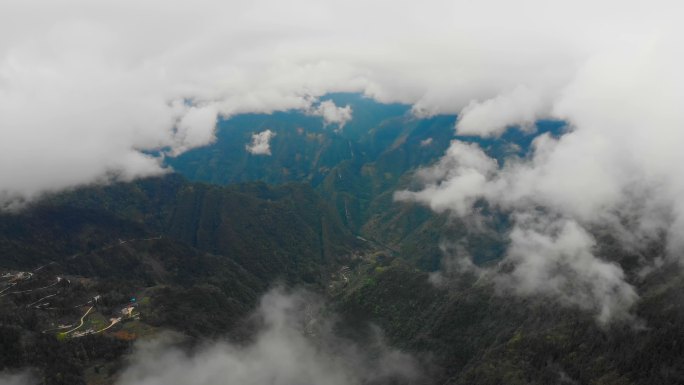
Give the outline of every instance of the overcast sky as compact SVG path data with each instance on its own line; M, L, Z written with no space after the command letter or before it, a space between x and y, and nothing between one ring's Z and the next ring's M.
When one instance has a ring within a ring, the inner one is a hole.
M416 115L460 113L456 131L466 135L496 136L511 124L529 125L537 119L551 117L568 121L572 131L559 139L539 137L531 156L499 170L478 148L455 142L437 167L424 172L425 190L400 193L397 197L424 203L436 210L469 216L473 201L482 198L512 213L516 226L508 258L520 268L502 280L523 294L543 292L596 311L600 320L610 319L617 309L628 308L639 298L619 267L594 254L590 226L613 226L627 246L667 234L669 260L678 258L684 245L684 153L680 148L684 140L684 101L682 5L675 1L505 1L334 1L314 0L274 1L49 1L5 0L0 7L0 206L10 206L48 191L115 179L124 180L162 173L162 160L140 151L163 148L168 157L211 142L216 119L244 112L268 112L293 108L346 122L354 114L340 106L312 107L316 98L333 91L358 91L380 101L410 103ZM554 276L560 265L585 278L589 288L578 296L565 277ZM530 257L529 250L552 249L554 258Z

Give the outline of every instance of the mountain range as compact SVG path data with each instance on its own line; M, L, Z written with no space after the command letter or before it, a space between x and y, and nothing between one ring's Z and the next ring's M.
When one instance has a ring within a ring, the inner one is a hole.
M447 257L454 242L479 267L497 266L506 251L509 226L505 213L481 203L484 223L476 224L413 203L395 201L395 191L414 188L421 169L439 161L453 139L476 143L501 164L527 157L533 139L541 134L562 135L567 128L563 121L539 121L534 128L512 128L500 137L486 140L454 135L455 116L416 117L407 105L378 103L356 94L331 94L323 98L351 108L354 117L342 126L324 124L321 118L299 111L239 115L219 122L214 143L165 160L171 172L161 177L103 185L92 185L47 196L17 211L0 213L0 370L32 367L43 384L113 384L118 378L135 343L170 330L184 334L194 347L216 337L245 342L255 335L251 317L263 294L278 286L304 288L325 297L328 310L343 319L339 332L352 335L370 325L378 325L390 345L416 356L425 375L407 382L458 384L684 384L684 303L681 297L684 280L667 268L640 280L634 259L642 257L621 249L597 229L598 246L636 281L642 298L634 312L636 321L599 325L591 312L570 308L546 298L525 298L498 292L494 277L471 270L449 270ZM256 154L247 150L254 134L270 129L269 153Z

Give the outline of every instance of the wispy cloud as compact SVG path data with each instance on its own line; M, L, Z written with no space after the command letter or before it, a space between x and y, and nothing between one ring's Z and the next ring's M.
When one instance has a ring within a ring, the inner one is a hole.
M5 385L32 385L36 383L36 378L28 372L23 371L16 373L4 372L0 372L0 384Z
M322 312L320 299L307 292L286 293L281 289L275 289L263 297L254 318L263 325L251 342L240 344L225 342L213 343L190 352L172 346L173 340L168 338L138 343L129 365L122 374L116 385L204 385L227 384L260 385L264 384L283 385L346 385L390 382L395 383L412 383L421 378L418 367L412 357L386 346L378 335L372 336L370 342L363 346L334 334L334 319Z
M666 242L667 250L664 255L650 253L640 261L644 269L664 259L680 264L684 245L684 179L678 166L684 159L678 144L684 142L684 114L679 114L676 99L684 95L684 84L679 83L679 70L674 64L683 58L681 50L666 51L668 38L656 39L638 48L619 45L588 60L569 83L554 96L546 96L547 112L541 115L536 112L520 116L510 115L507 105L537 100L523 93L523 101L507 102L512 93L497 97L491 103L467 107L465 112L484 111L470 122L467 114L461 116L456 130L486 137L501 132L506 126L497 114L492 121L482 120L485 112L498 105L504 115L512 117L508 123L529 121L535 117L544 116L566 119L570 124L569 130L558 138L546 134L538 136L533 142L531 155L524 159L512 159L501 167L477 145L454 141L444 157L435 166L419 172L425 187L420 191L399 193L396 198L415 200L429 205L437 211L450 211L460 216L472 215L475 203L482 200L511 215L513 226L507 260L514 263L514 277L504 280L520 292L554 294L563 301L594 308L602 321L624 313L636 300L635 290L617 261L621 255L601 254L592 235L594 229L599 228L617 238L623 251L643 253L655 242Z

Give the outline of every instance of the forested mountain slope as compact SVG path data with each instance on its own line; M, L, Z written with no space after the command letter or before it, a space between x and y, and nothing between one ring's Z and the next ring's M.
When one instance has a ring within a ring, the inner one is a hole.
M232 331L240 320L252 311L261 294L278 282L308 286L318 291L327 283L329 274L351 258L354 251L364 248L342 224L336 213L307 185L293 184L275 188L261 183L224 187L188 182L175 174L165 177L103 187L90 187L46 198L19 212L0 214L0 275L2 279L0 331L0 367L7 369L31 366L39 370L46 384L77 384L99 378L109 382L116 373L120 355L128 351L131 342L156 330L173 329L195 337L221 336ZM135 306L133 317L119 315L128 306Z

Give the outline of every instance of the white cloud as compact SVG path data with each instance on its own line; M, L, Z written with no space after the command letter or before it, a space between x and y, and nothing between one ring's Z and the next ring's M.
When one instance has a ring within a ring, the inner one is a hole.
M644 261L645 267L664 257L672 261L681 261L682 254L684 177L680 170L684 157L679 148L684 141L684 114L679 112L678 104L684 94L684 80L680 75L680 65L684 63L684 54L673 38L659 36L614 47L593 56L579 68L575 77L553 97L549 98L549 116L565 119L571 124L571 131L558 138L543 134L534 141L531 157L510 161L502 168L477 166L463 159L487 157L476 145L468 145L455 141L443 159L432 168L422 172L426 187L420 192L401 192L398 197L423 202L440 211L450 210L459 215L469 215L475 202L481 199L513 215L514 225L507 260L513 262L518 279L509 276L509 283L516 281L519 293L555 293L563 302L573 302L596 309L598 318L605 320L616 314L621 314L635 302L634 291L621 268L607 261L616 255L595 255L594 242L578 236L568 237L568 242L577 241L571 254L564 251L568 244L560 241L556 225L549 224L549 218L558 218L560 224L573 223L573 232L587 235L597 228L612 232L626 250L642 251L664 234L668 245L668 255L651 255ZM572 291L550 290L544 282L573 282ZM478 132L485 136L497 131L485 128ZM539 229L529 225L546 221L548 225ZM592 284L580 285L591 280L605 286L599 288ZM536 237L537 242L530 242L527 235ZM516 252L528 248L538 251Z
M415 382L420 376L416 362L408 355L387 347L379 339L363 347L349 340L335 336L330 318L324 318L320 301L305 293L288 294L279 289L270 292L263 297L256 316L264 325L251 342L239 345L226 342L213 343L190 353L174 347L164 340L156 340L138 343L136 351L117 383L119 385L205 385L228 384L257 385L265 384L282 385L348 385L374 383L374 381L395 379L400 383Z
M512 290L518 294L544 296L559 300L564 304L573 305L595 313L598 321L604 324L617 319L628 320L635 319L628 311L638 298L635 289L625 281L625 274L618 265L598 258L592 252L595 246L595 239L573 220L562 220L519 214L516 220L516 225L510 235L511 244L505 261L512 264L511 272L495 277L500 288L508 291Z
M513 91L500 94L495 97L482 102L471 101L460 113L456 127L458 134L486 137L491 136L496 136L504 132L509 125L519 125L522 129L533 127L535 121L541 117L549 115L549 99L536 92L524 87L517 87Z
M252 137L251 143L247 144L245 147L248 152L254 155L271 155L270 140L277 134L270 130L266 130L261 132L253 134Z
M178 139L178 143L173 148L171 155L177 155L190 149L208 144L215 140L214 131L217 118L217 112L214 105L198 107L194 106L187 109L184 115L177 122L175 135Z
M682 36L676 2L658 1L647 4L610 1L599 3L585 1L557 4L536 0L513 4L505 1L469 1L387 2L294 0L287 3L266 0L244 3L201 0L191 3L176 1L106 1L96 4L83 0L25 2L8 0L0 17L0 193L4 206L14 199L33 198L45 192L113 178L123 179L163 173L160 160L140 151L162 149L172 156L214 140L211 127L215 117L240 113L312 108L312 101L329 92L360 91L381 101L411 103L418 114L455 113L470 105L470 111L461 120L462 129L495 131L545 111L531 106L536 98L554 98L595 58L620 43L635 50L656 41L657 53L670 53L672 59L654 54L655 64L678 63L678 36ZM352 111L322 103L324 119L343 125ZM621 62L612 77L639 68ZM512 97L516 90L529 90L532 96ZM481 119L492 111L493 123Z
M321 116L323 119L325 124L337 124L339 130L343 129L343 128L348 121L352 119L352 110L351 106L340 107L336 106L332 100L325 100L316 106L312 106L308 112L308 114L315 116Z
M496 161L490 158L475 144L468 144L458 141L454 141L443 158L433 167L422 169L417 172L417 177L425 183L426 187L422 190L417 192L405 191L399 191L395 193L395 198L399 200L415 200L427 204L435 211L441 212L452 210L462 216L469 214L475 201L482 196L482 192L487 186L488 179L497 169ZM434 182L441 181L440 185Z

